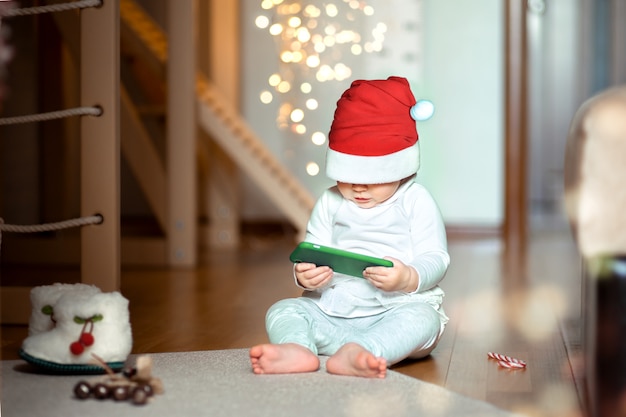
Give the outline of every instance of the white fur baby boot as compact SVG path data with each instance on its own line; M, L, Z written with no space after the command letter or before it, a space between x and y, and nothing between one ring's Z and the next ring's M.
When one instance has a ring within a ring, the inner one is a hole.
M56 284L39 286L34 288L30 291L30 298L32 309L29 321L28 335L30 336L51 330L55 327L55 323L56 319L54 314L55 306L61 296L67 293L76 293L83 292L89 294L95 294L101 292L96 286L79 283L75 284L55 283Z
M118 292L104 293L100 292L94 293L87 291L69 291L62 295L54 306L55 327L50 330L32 335L25 339L22 345L22 351L31 358L56 364L94 364L94 354L107 363L118 363L126 360L132 349L132 336L129 318L128 301Z

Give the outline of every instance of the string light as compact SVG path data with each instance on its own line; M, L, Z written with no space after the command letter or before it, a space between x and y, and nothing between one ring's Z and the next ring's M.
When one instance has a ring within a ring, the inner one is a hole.
M319 146L323 145L326 141L326 136L324 133L317 131L318 132L314 132L311 136L311 139L312 143Z
M320 168L318 164L314 162L308 162L306 166L306 170L309 175L314 176L318 175L320 171Z
M374 15L374 9L363 0L329 0L324 2L312 0L304 5L302 1L290 0L261 0L261 7L264 12L255 18L257 28L266 30L273 36L278 47L279 68L278 72L268 77L268 88L260 93L259 98L262 103L268 104L277 101L279 105L276 121L278 127L292 132L297 135L307 135L307 112L315 111L319 106L319 101L314 95L314 86L320 83L346 80L352 76L352 69L343 59L346 55L355 56L365 53L381 52L387 27L382 22L375 25L368 40L352 27L360 17L369 17ZM323 133L316 131L311 134L311 142L316 145L323 145L327 139ZM309 163L306 170L311 175L316 175L320 170Z

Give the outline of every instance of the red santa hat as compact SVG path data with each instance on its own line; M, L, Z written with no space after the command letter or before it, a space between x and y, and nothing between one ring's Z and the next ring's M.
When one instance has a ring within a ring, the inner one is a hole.
M329 147L326 158L326 173L329 178L338 181L357 184L379 184L400 180L416 173L419 168L419 154L418 135L414 116L416 101L405 78L392 76L385 80L355 80L337 102L337 106L329 134Z

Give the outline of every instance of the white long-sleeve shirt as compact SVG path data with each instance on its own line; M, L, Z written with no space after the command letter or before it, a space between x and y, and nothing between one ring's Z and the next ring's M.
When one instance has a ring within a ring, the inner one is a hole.
M336 187L326 190L316 203L309 221L305 241L381 258L387 256L394 257L415 268L419 275L419 285L414 293L386 292L375 287L365 279L346 275L335 272L331 283L323 288L305 291L303 295L313 300L326 314L342 317L362 317L380 313L398 304L415 301L423 301L431 305L445 317L441 308L444 292L438 285L443 278L450 262L444 225L439 209L431 195L424 187L411 179L401 185L393 196L377 206L365 209L344 198Z

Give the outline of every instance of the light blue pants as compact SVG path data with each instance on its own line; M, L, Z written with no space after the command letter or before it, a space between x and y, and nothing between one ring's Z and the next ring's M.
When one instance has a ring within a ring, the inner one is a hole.
M294 343L304 346L316 354L331 356L342 346L350 342L357 343L375 355L386 358L389 366L408 357L419 358L427 356L435 347L443 331L443 327L440 314L430 305L420 302L416 302L399 305L383 313L367 317L351 318L334 317L325 313L310 299L302 297L281 300L269 308L266 317L266 327L270 342L275 344Z

